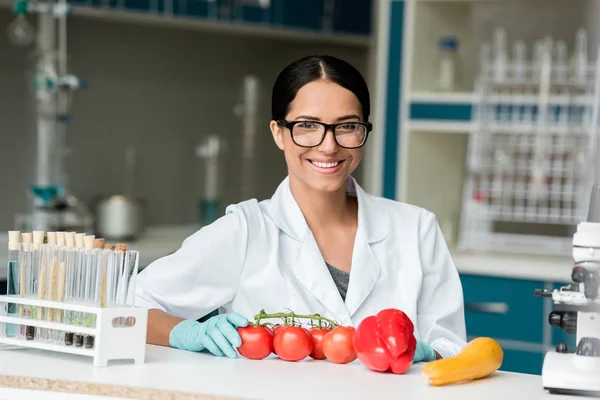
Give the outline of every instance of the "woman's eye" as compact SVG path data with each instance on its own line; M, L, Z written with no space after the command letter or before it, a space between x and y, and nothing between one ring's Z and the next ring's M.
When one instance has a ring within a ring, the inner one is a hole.
M309 122L302 122L298 124L298 127L302 129L314 129L316 128L316 124Z
M353 131L357 129L357 124L346 124L338 126L338 129L346 131Z

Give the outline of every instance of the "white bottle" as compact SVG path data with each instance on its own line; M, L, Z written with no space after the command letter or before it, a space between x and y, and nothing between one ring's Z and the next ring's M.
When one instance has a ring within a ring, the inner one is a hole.
M446 36L441 38L439 42L440 54L438 89L445 92L454 91L456 90L456 77L458 40L452 36Z

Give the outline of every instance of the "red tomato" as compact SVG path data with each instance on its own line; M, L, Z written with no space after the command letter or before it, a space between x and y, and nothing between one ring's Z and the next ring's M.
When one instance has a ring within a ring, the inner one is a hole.
M275 352L283 361L299 361L304 359L309 356L313 348L313 345L311 337L304 328L297 326L283 326L277 330L274 337L273 346Z
M310 357L317 360L322 360L327 358L323 352L323 339L326 334L331 331L330 329L322 328L311 328L310 332L313 342L313 349L311 353L310 352Z
M273 350L273 336L270 330L267 327L247 325L249 326L237 328L237 330L242 340L242 345L238 349L241 355L250 359L261 359L265 358L271 354Z
M272 327L272 330L273 334L278 333L276 332L284 326L282 325L276 325Z
M325 335L323 339L323 353L329 361L339 364L345 364L354 361L357 357L356 353L353 346L353 340L355 332L354 327L338 326Z

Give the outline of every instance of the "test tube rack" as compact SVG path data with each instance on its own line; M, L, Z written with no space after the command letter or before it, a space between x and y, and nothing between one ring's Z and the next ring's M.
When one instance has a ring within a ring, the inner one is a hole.
M0 322L7 324L23 325L94 336L94 347L90 348L69 346L41 341L15 337L7 337L4 330L0 330L0 343L26 348L32 348L50 351L93 357L93 363L94 367L107 366L109 360L134 360L135 364L141 364L145 363L146 340L148 309L133 306L125 307L100 307L26 298L15 295L0 295L0 305L3 309L7 303L29 306L88 313L96 316L96 326L92 328L43 320L0 315ZM125 326L117 321L133 321Z
M495 32L493 46L485 45L482 49L479 72L472 107L472 119L467 150L466 173L463 191L459 251L492 251L552 255L570 255L572 247L572 235L577 223L583 219L587 210L587 193L597 176L600 164L598 146L600 106L600 58L588 63L586 34L579 30L573 64L568 63L566 43L546 38L536 42L531 60L525 59L526 48L524 42L514 42L513 57L509 57L503 31Z

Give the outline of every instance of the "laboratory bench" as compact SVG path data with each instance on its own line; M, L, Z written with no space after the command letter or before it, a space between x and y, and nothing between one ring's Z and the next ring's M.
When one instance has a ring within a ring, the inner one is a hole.
M31 349L7 350L1 351L0 376L0 398L9 398L19 392L32 398L34 394L47 395L60 393L63 399L71 393L92 398L217 399L324 399L331 399L333 392L335 398L389 398L461 400L466 398L507 399L564 399L573 397L552 395L544 390L539 376L499 371L485 379L464 384L439 387L428 386L421 373L423 363L416 364L404 375L371 372L357 360L350 364L342 365L308 359L297 363L283 361L273 356L266 360L230 359L216 357L206 353L196 353L147 344L145 363L135 365L129 361L116 362L105 367L93 367L91 358Z

